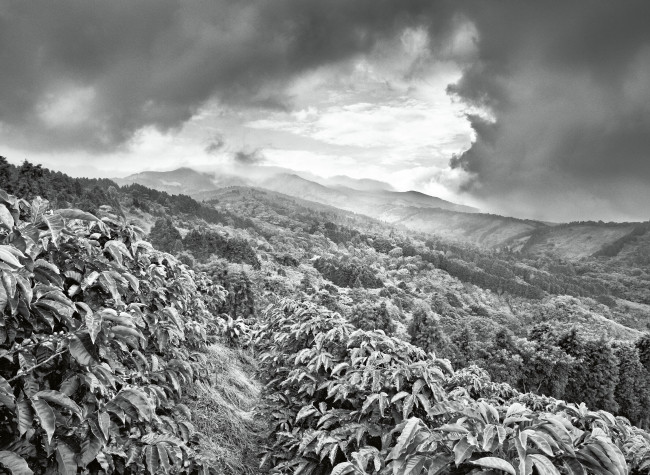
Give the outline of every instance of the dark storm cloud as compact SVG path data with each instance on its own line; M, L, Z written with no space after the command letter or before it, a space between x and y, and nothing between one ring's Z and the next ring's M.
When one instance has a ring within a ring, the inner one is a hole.
M225 139L221 133L215 133L212 138L208 144L205 148L206 153L212 154L216 153L222 149L225 145Z
M489 109L494 124L477 115L469 117L476 133L475 144L451 162L471 173L472 179L464 184L464 190L494 205L495 210L524 214L544 200L556 200L544 217L577 217L591 210L561 210L569 189L574 201L590 201L595 211L605 203L610 215L633 216L643 199L650 201L650 50L650 2L639 0L621 2L564 0L560 1L432 0L184 0L60 0L0 0L0 138L8 145L24 150L115 150L148 125L163 131L180 127L211 99L235 106L289 110L292 106L284 88L298 73L371 51L379 44L400 34L406 26L425 26L430 34L432 58L453 59L462 67L462 79L449 90L464 102ZM471 24L476 33L475 52L455 51L448 41L462 24Z
M473 174L473 179L464 186L466 190L512 212L526 214L535 207L544 209L543 217L576 219L582 215L649 217L642 204L650 199L650 30L646 19L650 18L650 3L645 1L607 2L552 1L548 2L488 2L465 4L462 9L478 30L477 59L467 66L461 81L449 89L469 103L487 107L491 112L494 124L475 116L469 118L476 133L476 141L468 151L451 161L452 166L461 167ZM567 197L592 203L592 208L575 208L566 203ZM545 200L552 201L551 209L542 207Z
M246 151L242 150L237 152L233 155L233 158L236 163L240 165L250 165L259 164L265 161L265 158L260 149L250 151Z
M335 1L307 0L245 0L183 1L177 0L101 1L95 0L29 1L9 0L0 4L0 130L24 148L81 148L95 150L109 150L124 143L143 127L152 126L164 131L182 125L209 99L215 97L222 102L236 105L286 109L290 106L281 92L281 85L297 73L322 64L338 61L371 49L378 40L391 36L409 24L446 22L442 14L433 14L435 2L420 0L405 2L382 0Z

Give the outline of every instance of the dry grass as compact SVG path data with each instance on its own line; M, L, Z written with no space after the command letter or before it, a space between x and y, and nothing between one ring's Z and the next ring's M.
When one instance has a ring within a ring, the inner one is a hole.
M203 434L198 449L210 459L211 464L219 473L244 475L259 473L257 454L260 444L261 433L265 429L263 421L255 418L253 410L259 401L260 387L253 377L255 369L255 360L244 350L237 350L228 348L222 344L218 343L210 347L208 355L211 372L211 385L200 384L193 387L183 402L192 410L194 426Z

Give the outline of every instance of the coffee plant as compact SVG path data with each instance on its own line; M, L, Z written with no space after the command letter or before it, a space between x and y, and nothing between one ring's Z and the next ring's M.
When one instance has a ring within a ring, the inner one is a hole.
M223 315L223 319L218 322L221 336L227 343L230 347L236 347L246 345L250 331L246 323L238 319L234 319L228 315Z
M206 343L217 333L216 310L223 302L225 292L201 274L195 273L167 254L156 251L141 239L142 231L104 208L106 215L100 218L82 211L70 209L50 210L47 201L36 197L31 203L0 191L0 467L16 475L51 473L71 474L84 473L130 474L141 473L210 473L202 455L193 449L199 435L193 427L189 408L179 403L184 387L198 381L208 381L205 366Z
M262 464L277 473L310 474L475 474L548 475L624 474L647 469L648 437L622 418L616 418L604 411L591 412L583 405L577 406L541 396L520 393L506 384L492 383L486 372L476 367L454 373L449 362L382 332L356 329L339 315L313 305L286 300L269 307L254 336L256 344L266 352L261 357L267 380L267 412L273 421L270 439ZM644 450L646 455L638 460L638 453Z

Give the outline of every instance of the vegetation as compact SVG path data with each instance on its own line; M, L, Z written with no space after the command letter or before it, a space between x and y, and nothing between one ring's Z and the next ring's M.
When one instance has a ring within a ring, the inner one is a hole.
M47 201L37 198L29 203L0 191L2 218L0 261L3 284L0 291L2 365L0 369L0 413L2 417L0 463L14 473L77 473L78 469L116 473L169 473L207 471L206 456L195 450L197 432L191 421L191 412L180 401L185 386L209 382L207 367L207 345L218 329L214 309L223 302L225 291L140 239L142 231L117 220L115 216L96 217L83 211L67 209L49 210Z
M205 202L131 185L121 188L108 180L73 179L25 162L20 168L0 160L2 185L24 199L0 191L0 473L260 473L510 473L514 475L647 473L650 466L650 403L649 262L643 261L647 236L641 227L602 255L571 262L550 254L528 254L508 248L487 251L394 227L360 216L269 192L235 187L224 189Z
M310 305L285 301L270 309L256 335L257 342L269 350L260 358L268 378L266 390L273 420L271 442L265 460L279 473L336 474L396 473L409 474L432 473L464 473L491 470L514 474L536 473L627 473L638 454L630 447L647 446L647 440L624 420L603 411L591 412L583 405L578 406L519 392L505 385L494 385L485 373L468 371L454 372L449 363L382 332L357 330L341 317Z

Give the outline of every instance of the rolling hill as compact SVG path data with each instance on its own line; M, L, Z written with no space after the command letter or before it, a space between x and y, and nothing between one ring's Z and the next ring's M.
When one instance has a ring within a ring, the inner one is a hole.
M146 171L114 181L122 186L135 183L172 194L184 194L205 202L218 197L222 189L230 187L261 188L295 198L317 209L316 203L367 216L395 226L402 226L408 230L432 234L448 240L470 244L487 249L507 248L533 256L551 255L573 261L593 256L606 255L611 257L623 250L628 254L634 254L635 245L644 241L636 238L646 234L649 227L641 223L618 223L586 222L555 224L482 213L476 209L447 201L415 191L393 191L388 184L372 180L356 179L341 176L315 181L279 168L250 168L250 173L237 172L203 173L187 168L163 172Z

